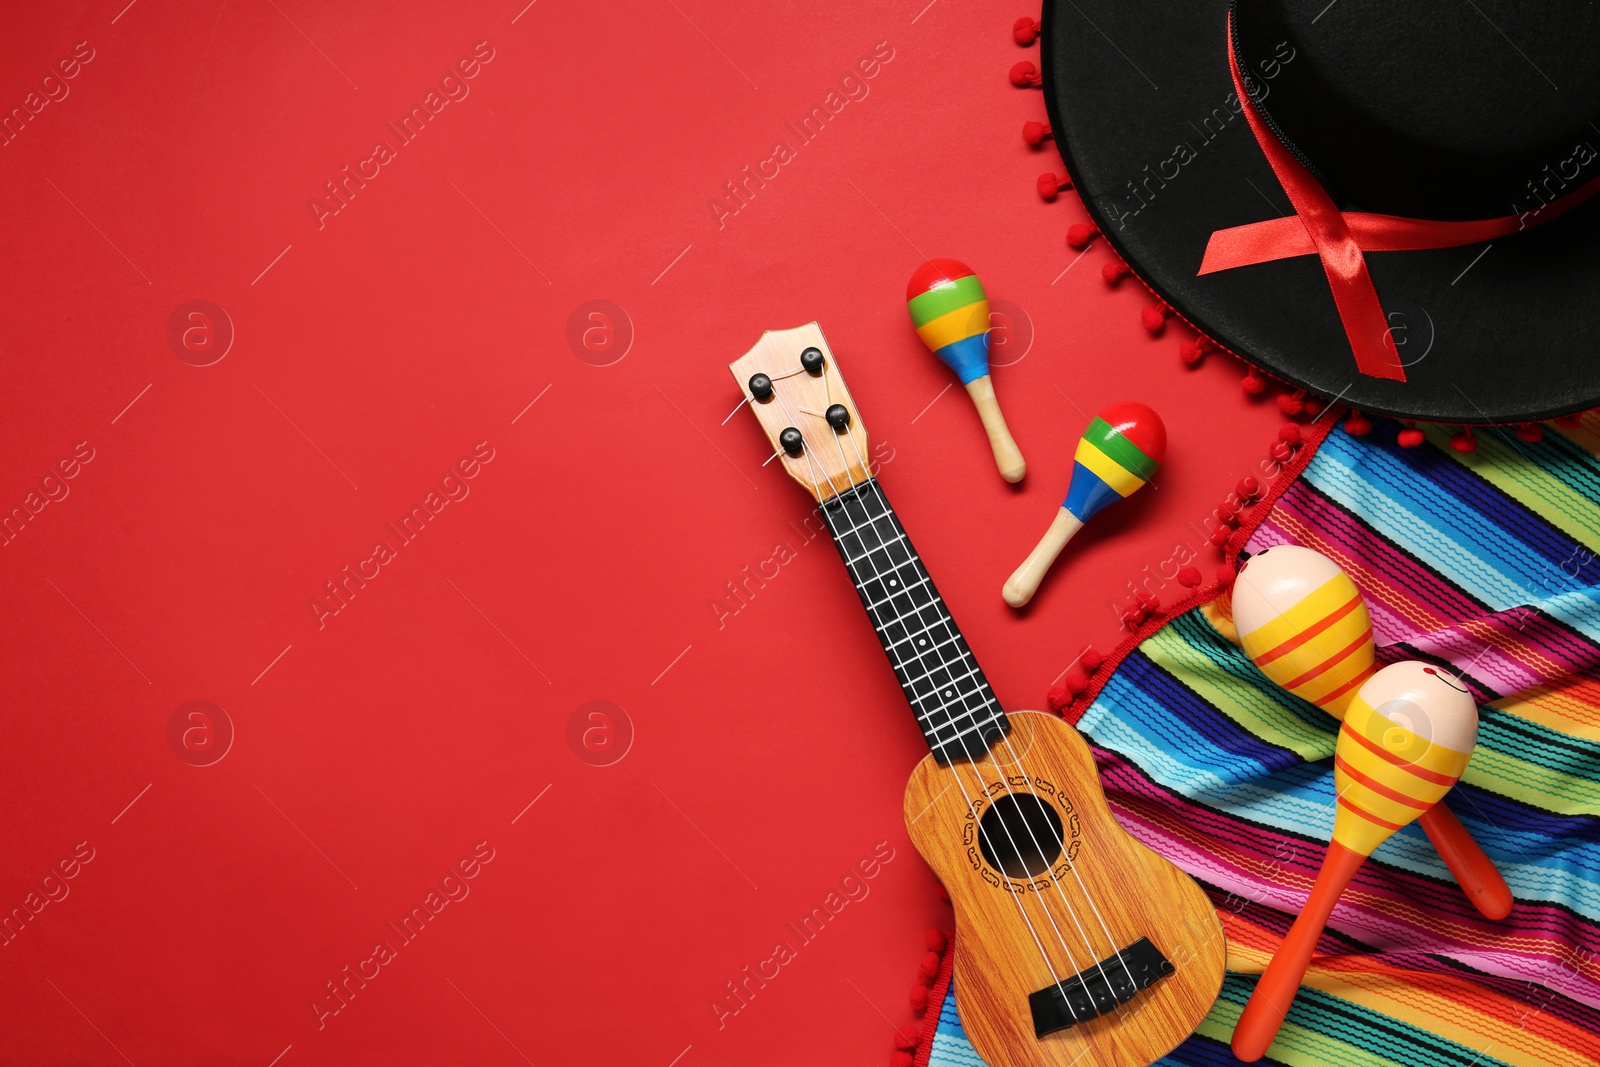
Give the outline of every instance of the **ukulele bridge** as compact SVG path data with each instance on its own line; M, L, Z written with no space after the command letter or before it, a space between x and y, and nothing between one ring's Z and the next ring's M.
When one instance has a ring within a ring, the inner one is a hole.
M1163 977L1174 972L1175 968L1148 938L1141 938L1130 946L1069 978L1028 995L1036 1037L1040 1037L1111 1012Z

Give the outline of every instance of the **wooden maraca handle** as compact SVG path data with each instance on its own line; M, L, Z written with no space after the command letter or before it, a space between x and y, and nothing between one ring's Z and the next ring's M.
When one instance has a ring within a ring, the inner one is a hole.
M966 384L966 388L976 407L991 445L998 468L1004 479L1012 484L1021 481L1026 474L1026 463L1007 426L998 404L991 377L986 374Z
M1437 851L1471 902L1486 918L1497 920L1505 918L1513 908L1512 893L1500 872L1462 823L1443 803L1438 803L1419 817L1419 822Z
M1239 1060L1253 1062L1261 1059L1276 1037L1312 958L1319 938L1342 892L1365 860L1365 856L1336 842L1330 844L1327 855L1304 907L1259 980L1236 1025L1231 1044L1232 1051Z
M1084 524L1063 506L1058 512L1044 536L1003 586L1003 597L1011 607L1020 608L1029 602L1037 590L1043 578L1067 543Z

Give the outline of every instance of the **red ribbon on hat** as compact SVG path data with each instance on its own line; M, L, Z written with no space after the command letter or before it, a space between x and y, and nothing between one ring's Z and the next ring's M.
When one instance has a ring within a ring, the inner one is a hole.
M1230 12L1228 53L1231 75L1248 126L1297 214L1219 230L1211 233L1198 275L1203 275L1237 267L1314 254L1320 258L1359 371L1369 376L1405 382L1406 376L1364 258L1364 253L1449 248L1489 241L1553 219L1600 192L1600 176L1543 206L1531 222L1520 215L1465 221L1437 221L1359 212L1341 212L1316 178L1301 164L1264 122L1245 88L1234 49Z

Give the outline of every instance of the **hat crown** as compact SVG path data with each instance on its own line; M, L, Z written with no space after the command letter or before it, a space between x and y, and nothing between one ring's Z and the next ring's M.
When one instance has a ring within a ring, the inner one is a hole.
M1487 218L1530 212L1600 173L1600 5L1567 0L1521 3L1516 0L1404 0L1233 0L1234 43L1247 91L1280 138L1318 175L1334 197L1362 210L1420 218L1453 219Z

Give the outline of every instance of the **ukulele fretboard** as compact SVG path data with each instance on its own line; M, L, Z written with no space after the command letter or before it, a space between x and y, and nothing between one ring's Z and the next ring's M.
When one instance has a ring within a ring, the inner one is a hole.
M843 560L934 756L942 765L960 757L979 758L1009 730L1009 722L922 562L874 478L826 501L822 510Z

